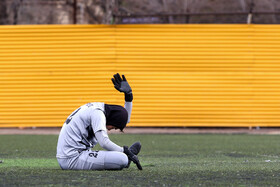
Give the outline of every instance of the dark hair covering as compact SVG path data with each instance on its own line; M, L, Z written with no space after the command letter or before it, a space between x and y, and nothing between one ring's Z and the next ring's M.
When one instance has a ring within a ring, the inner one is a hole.
M111 125L121 130L122 131L126 126L128 119L128 115L127 110L123 107L119 105L113 105L105 104L105 108L106 126Z

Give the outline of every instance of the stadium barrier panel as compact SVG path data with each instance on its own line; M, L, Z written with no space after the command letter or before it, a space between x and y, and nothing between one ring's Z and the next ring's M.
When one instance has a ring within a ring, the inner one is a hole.
M114 104L124 104L123 95L115 90L110 80L113 74L117 72L125 74L133 89L134 97L132 117L129 126L154 127L250 127L259 126L272 127L279 126L280 118L280 26L276 25L241 25L189 24L187 25L34 25L0 26L0 83L0 127L60 127L71 112L80 106L88 102L102 102Z

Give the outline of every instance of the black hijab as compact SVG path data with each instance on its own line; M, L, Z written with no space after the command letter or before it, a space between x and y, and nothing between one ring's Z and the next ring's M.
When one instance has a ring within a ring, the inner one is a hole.
M127 110L123 107L119 105L113 105L105 104L105 108L106 126L111 125L121 130L122 131L126 126L128 119L128 115Z

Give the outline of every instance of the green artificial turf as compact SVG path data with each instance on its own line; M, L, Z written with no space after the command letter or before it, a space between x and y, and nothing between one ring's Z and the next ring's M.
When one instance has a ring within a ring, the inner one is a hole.
M143 167L142 171L137 170L136 166L132 164L130 168L119 171L65 171L60 169L55 157L57 137L56 135L0 135L0 160L4 161L0 165L0 186L280 186L280 136L274 135L182 135L149 135L115 134L110 136L111 140L120 145L130 145L136 141L141 141L142 147L139 157Z

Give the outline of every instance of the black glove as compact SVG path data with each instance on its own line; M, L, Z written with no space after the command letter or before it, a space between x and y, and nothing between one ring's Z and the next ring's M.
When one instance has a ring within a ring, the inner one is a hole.
M134 162L139 170L142 170L142 167L139 160L137 156L132 153L128 148L129 147L125 146L122 148L124 149L124 153L128 156L128 159Z
M122 75L122 79L119 74L120 73L118 73L113 76L115 77L111 79L114 85L115 89L116 89L120 92L123 92L125 95L125 101L130 102L133 100L132 90L126 79L124 75Z
M128 148L133 154L138 155L139 151L140 153L141 147L141 143L140 142L136 142Z
M127 149L132 152L134 155L138 155L139 151L140 153L141 147L141 143L140 142L136 142ZM128 168L129 168L131 162L129 159L129 162L127 166L125 167Z

